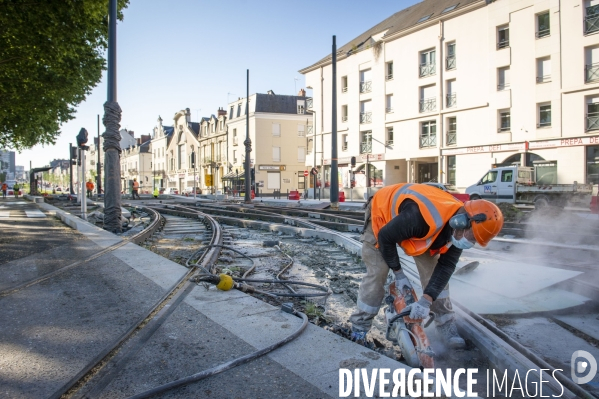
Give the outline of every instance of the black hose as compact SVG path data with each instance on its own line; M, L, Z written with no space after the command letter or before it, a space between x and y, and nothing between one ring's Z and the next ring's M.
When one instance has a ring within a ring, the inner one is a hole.
M241 278L239 279L233 279L237 282L248 282L261 283L280 284L285 285L289 284L296 285L301 285L314 288L323 292L322 294L318 293L305 294L301 293L294 293L290 294L284 293L274 293L273 295L284 297L314 297L327 296L333 293L328 288L316 284L297 281L286 280L268 279L264 280L260 279L251 279Z
M235 367L256 359L284 345L298 337L304 331L308 324L308 318L304 313L296 311L294 314L300 316L303 321L301 326L295 332L284 339L266 348L238 358L210 369L206 370L154 388L131 397L128 399L137 399L148 398L187 384L198 381L223 372Z

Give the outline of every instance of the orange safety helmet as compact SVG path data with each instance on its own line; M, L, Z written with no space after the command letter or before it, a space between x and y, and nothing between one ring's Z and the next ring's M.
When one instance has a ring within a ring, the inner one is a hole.
M471 220L471 227L477 243L484 247L495 237L499 234L503 226L504 220L503 214L497 205L486 200L479 199L477 200L466 201L464 204L464 208L468 216Z

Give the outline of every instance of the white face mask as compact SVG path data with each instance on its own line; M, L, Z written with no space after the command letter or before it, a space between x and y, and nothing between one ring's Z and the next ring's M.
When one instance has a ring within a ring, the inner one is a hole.
M474 243L470 241L465 237L463 236L462 238L458 239L456 239L452 234L451 238L452 244L453 245L460 249L469 249L473 247Z

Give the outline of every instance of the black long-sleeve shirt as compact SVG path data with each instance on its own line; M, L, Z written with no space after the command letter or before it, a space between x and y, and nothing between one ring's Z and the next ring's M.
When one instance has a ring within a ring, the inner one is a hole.
M412 238L420 238L425 237L430 228L424 219L417 204L413 200L405 199L400 206L398 215L379 230L378 239L379 250L388 266L392 269L397 270L401 268L399 257L397 251L396 245L404 240ZM463 250L451 245L448 251L440 256L428 284L424 289L424 293L430 296L435 300L447 284L456 267L456 265ZM447 244L451 239L452 230L447 222L429 249L438 249Z

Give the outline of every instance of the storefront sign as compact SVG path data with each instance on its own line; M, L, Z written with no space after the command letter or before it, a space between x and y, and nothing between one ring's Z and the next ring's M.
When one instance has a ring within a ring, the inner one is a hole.
M568 147L586 145L599 145L599 136L590 136L592 137L572 138L566 138L553 140L539 141L529 143L529 149L553 148L554 147Z
M479 153L500 152L505 151L519 151L525 149L525 143L509 143L505 144L501 144L466 147L458 148L442 149L442 155L446 156L447 155L470 154Z
M280 171L284 171L286 170L286 166L284 165L259 165L258 169L261 170Z
M368 160L369 162L376 161L380 161L385 160L385 155L386 154L362 154L357 157L358 161L365 162L366 162L366 159L367 155L368 155ZM351 161L351 157L346 157L342 158L338 158L338 164L349 164ZM324 165L330 165L331 163L331 159L324 159L323 162Z

